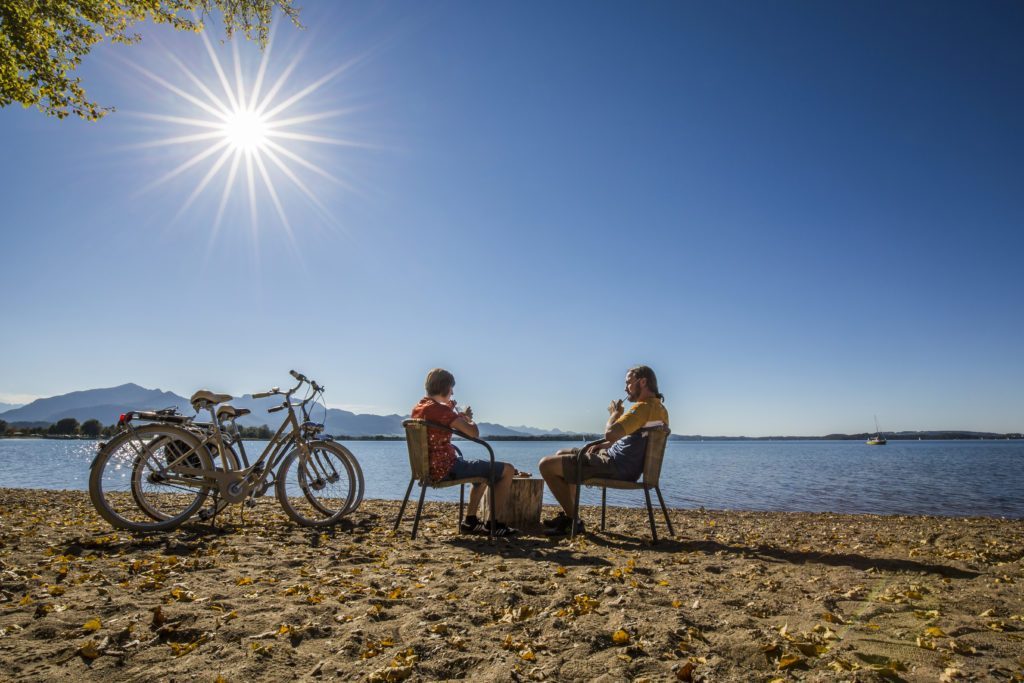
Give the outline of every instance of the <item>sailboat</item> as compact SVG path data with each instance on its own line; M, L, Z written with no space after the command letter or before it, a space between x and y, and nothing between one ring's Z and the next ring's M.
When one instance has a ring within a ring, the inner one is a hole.
M882 435L878 426L877 417L876 415L874 418L875 423L876 431L875 435L869 438L866 442L867 445L886 445L887 441Z

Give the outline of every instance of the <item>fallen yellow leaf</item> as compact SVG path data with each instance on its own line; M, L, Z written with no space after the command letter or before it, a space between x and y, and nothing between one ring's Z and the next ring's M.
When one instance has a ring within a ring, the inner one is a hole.
M101 654L98 645L95 641L91 640L79 646L78 654L87 659L92 660L98 658Z
M804 662L803 658L794 654L789 654L781 657L778 663L778 669L783 670L794 667Z

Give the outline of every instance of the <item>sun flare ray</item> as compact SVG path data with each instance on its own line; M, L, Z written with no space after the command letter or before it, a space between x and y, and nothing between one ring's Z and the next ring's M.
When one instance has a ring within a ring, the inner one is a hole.
M143 192L153 189L159 185L164 183L179 175L193 166L199 163L229 144L227 140L223 140L210 147L200 152L143 188ZM228 152L232 151L229 148Z
M208 171L179 209L175 216L175 220L181 217L200 195L218 173L220 169L236 152L229 148L224 151L212 167Z
M214 201L208 205L214 216L209 229L208 253L222 228L229 222L248 223L253 243L260 241L260 230L269 223L261 211L279 227L291 248L297 252L297 222L289 213L293 199L298 198L329 226L338 223L317 193L324 180L353 193L351 185L320 164L322 156L314 156L314 147L360 148L369 146L338 132L342 129L337 121L358 109L339 105L335 89L329 87L363 58L349 60L309 80L301 77L306 46L283 53L275 43L277 23L273 23L266 48L256 60L235 41L227 49L200 33L208 66L202 67L183 53L166 55L171 75L128 62L139 74L179 98L179 108L157 112L132 112L136 116L151 123L159 133L131 147L183 150L175 163L141 189L146 193L173 181L176 187L189 172L197 173L194 184L182 186L183 196L173 220L178 220L188 212L197 210L204 193L213 192ZM334 104L317 108L318 101Z
M211 61L223 90L228 99L229 104L231 109L239 109L239 104L235 99L232 88L228 80L221 63L209 39L205 33L200 33L200 35Z
M351 60L351 61L338 67L312 83L279 104L265 114L268 118L275 116L292 105L300 101L346 71L360 60Z

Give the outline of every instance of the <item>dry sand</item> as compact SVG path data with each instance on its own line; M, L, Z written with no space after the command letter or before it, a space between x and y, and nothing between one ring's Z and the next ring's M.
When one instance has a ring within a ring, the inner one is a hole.
M645 510L609 509L609 530L571 542L530 536L490 544L485 537L456 535L454 505L428 503L419 538L410 540L411 518L397 535L390 531L398 503L370 500L340 526L323 533L288 523L272 501L179 531L143 536L114 531L94 513L85 493L0 489L0 679L51 681L435 680L455 677L494 680L715 681L1024 680L1024 520L674 510L677 537L651 546ZM585 507L584 517L599 525L599 510Z

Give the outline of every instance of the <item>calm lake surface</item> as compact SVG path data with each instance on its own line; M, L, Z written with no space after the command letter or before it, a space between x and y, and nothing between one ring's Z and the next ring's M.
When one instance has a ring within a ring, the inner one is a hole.
M970 516L980 515L1024 518L1024 441L894 441L883 447L870 447L855 441L761 441L669 442L661 479L662 491L669 507L722 509ZM95 453L96 442L34 439L0 439L0 487L87 490L89 466ZM373 442L342 442L359 460L366 479L366 498L402 499L410 473L404 441ZM559 448L581 445L567 442L493 442L496 457L538 476L537 460ZM641 491L608 491L609 505L643 506L645 500ZM427 500L458 500L458 488L428 491ZM485 449L472 443L459 444L467 458L487 457ZM600 490L585 489L583 504L600 504ZM263 449L265 442L246 442L250 460ZM544 502L555 503L549 493Z

